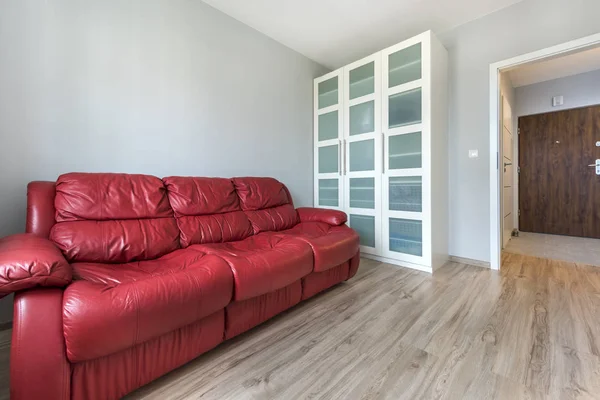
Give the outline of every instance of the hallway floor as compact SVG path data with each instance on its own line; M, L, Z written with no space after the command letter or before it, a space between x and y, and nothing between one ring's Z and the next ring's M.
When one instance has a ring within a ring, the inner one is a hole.
M509 253L527 255L531 256L597 266L600 266L600 239L595 239L566 236L521 232L519 237L512 237L504 251Z

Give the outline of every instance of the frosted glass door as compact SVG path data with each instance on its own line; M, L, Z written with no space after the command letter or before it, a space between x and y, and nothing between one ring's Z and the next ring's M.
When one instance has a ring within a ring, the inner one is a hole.
M390 136L388 141L387 152L388 169L393 170L418 168L422 168L422 136L421 132Z
M343 178L342 174L343 118L343 80L342 69L315 80L314 90L315 120L314 128L315 150L314 154L315 160L315 172L314 203L315 207L321 207L343 209Z
M392 87L408 83L422 78L422 46L420 42L407 48L394 52L388 56L388 87Z
M344 68L344 111L345 117L343 151L345 155L344 164L345 210L349 216L349 225L358 232L360 239L361 251L370 254L380 254L381 218L381 181L382 159L381 115L381 54L377 54L354 63Z
M418 264L423 263L424 196L427 192L424 177L423 141L424 137L424 105L427 105L425 92L429 79L423 68L423 54L429 44L416 37L384 51L383 60L384 81L383 85L383 109L382 113L384 141L384 169L382 186L382 226L384 241L384 256Z
M376 244L376 230L375 217L373 216L364 215L350 214L349 219L350 226L359 234L360 240L360 245L366 247L375 248Z
M340 193L339 184L340 179L318 179L318 206L329 207L340 207L339 200L339 191Z
M405 44L401 44L385 51L383 56L384 64L384 108L383 112L384 132L389 133L402 133L405 127L421 124L423 119L423 84L425 80L423 72L423 44L419 42Z
M393 218L389 218L389 248L391 252L401 253L414 256L421 257L423 253L422 221Z
M388 128L392 129L410 125L422 123L422 92L421 88L415 89L395 94L389 96L389 101L388 108L389 112L388 117Z
M351 208L375 209L375 178L349 178L349 204Z
M336 145L329 146L319 147L318 152L318 170L319 174L332 173L339 173L339 147L340 146Z
M338 95L339 77L333 77L329 79L318 84L318 108L321 109L338 104Z

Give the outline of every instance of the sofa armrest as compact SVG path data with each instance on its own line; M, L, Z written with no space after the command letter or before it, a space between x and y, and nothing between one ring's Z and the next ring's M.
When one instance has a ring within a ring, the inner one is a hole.
M45 286L64 287L72 281L72 272L71 267L57 247L49 240L30 234L17 234L0 239L0 298L14 292L38 286Z
M298 208L297 211L301 222L321 222L326 223L333 226L338 226L343 224L347 222L347 217L346 213L337 210L314 208L304 207L306 208Z

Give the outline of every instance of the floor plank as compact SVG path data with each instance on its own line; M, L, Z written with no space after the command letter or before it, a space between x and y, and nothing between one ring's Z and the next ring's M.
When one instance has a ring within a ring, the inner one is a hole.
M356 277L303 303L248 332L225 343L188 364L129 395L128 399L448 399L600 399L600 268L568 262L505 253L501 272L457 263L449 263L431 275L364 259ZM0 384L0 399L8 399L7 382L9 335L0 336Z

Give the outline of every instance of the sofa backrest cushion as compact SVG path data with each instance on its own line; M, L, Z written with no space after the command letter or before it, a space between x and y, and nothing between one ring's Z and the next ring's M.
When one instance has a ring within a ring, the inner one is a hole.
M63 252L66 258L72 262L91 262L118 263L154 259L179 248L179 231L168 198L166 189L160 179L152 176L140 175L97 173L72 173L59 176L56 185L56 194L54 202L56 213L56 222L51 231L50 237Z
M252 227L248 218L240 207L240 202L231 179L219 178L189 177L166 177L163 181L168 191L169 200L174 211L180 233L181 246L185 247L195 244L217 243L241 240L253 234Z
M254 234L266 231L278 231L288 229L298 224L298 216L287 190L283 184L275 179L271 178L249 177L241 177L232 179L239 199L241 208L246 214L252 225Z

